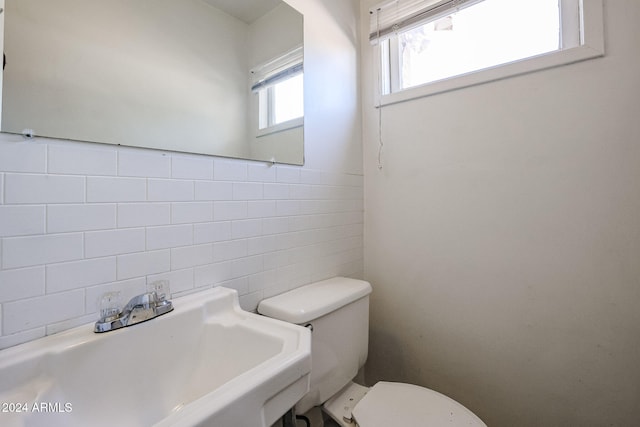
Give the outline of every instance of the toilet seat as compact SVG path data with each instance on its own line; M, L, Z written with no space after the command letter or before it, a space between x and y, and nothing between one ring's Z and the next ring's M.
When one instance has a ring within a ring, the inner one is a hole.
M414 426L434 427L447 426L453 427L460 426L487 427L484 423L474 414L461 404L450 398L435 391L423 387L402 383L378 382L367 393L353 409L353 415L358 426L365 427Z

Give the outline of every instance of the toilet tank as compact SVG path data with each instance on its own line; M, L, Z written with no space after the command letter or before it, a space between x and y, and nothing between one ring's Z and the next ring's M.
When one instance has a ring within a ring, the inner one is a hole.
M310 390L296 406L297 413L303 413L315 406L322 404L351 381L366 361L368 352L368 332L370 284L365 281L340 277L330 279L310 284L262 301L258 307L258 312L263 315L304 326L312 329L312 365L310 379Z

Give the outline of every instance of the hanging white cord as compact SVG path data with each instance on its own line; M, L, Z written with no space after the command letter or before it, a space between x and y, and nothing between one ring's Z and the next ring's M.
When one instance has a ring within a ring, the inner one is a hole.
M382 170L383 166L382 159L382 153L384 145L382 134L382 105L381 101L382 97L382 71L380 68L380 64L378 63L373 70L377 70L377 93L378 123L378 141L379 145L378 149L377 164L378 169ZM380 30L380 9L376 9L376 28L378 44L378 50L381 51ZM373 55L374 61L376 63L376 55Z

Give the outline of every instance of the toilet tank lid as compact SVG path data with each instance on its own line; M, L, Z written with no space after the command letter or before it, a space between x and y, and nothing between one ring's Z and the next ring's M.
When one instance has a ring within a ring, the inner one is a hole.
M369 295L372 289L370 284L366 281L341 277L335 277L297 288L290 291L261 301L258 306L258 312L266 316L296 324L301 324L316 319L350 303Z

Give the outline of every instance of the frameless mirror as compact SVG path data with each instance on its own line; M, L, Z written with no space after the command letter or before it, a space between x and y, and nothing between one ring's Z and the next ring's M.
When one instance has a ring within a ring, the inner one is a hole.
M4 45L5 61L2 86L2 131L48 137L303 165L303 93L302 74L303 16L281 0L88 0L4 0Z

